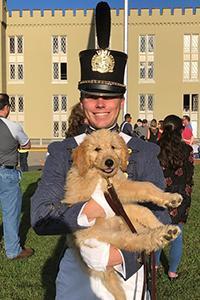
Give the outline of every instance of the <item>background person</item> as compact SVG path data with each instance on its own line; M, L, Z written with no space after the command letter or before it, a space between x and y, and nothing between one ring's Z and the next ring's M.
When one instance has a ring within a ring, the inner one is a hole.
M150 142L155 143L157 143L158 139L158 131L159 131L157 127L157 123L156 119L152 119L150 123L148 134L147 140Z
M161 149L158 158L163 169L166 185L166 191L168 192L175 193L176 192L182 195L183 199L182 203L178 208L170 209L169 211L173 224L177 224L183 232L183 224L187 221L189 210L191 203L191 196L193 181L193 174L194 170L193 161L193 150L191 146L182 141L182 133L183 129L182 122L181 118L175 115L169 115L164 119L163 126L163 132L161 137L159 141L160 149ZM178 278L177 268L178 268L181 258L183 245L182 234L180 234L175 240L171 242L170 246L169 259L169 267L168 276L170 280ZM157 265L159 265L159 258L160 252L158 252L157 257Z
M184 128L183 132L182 133L182 137L186 144L192 145L194 141L194 138L192 128L190 121L190 117L188 115L184 115L182 121Z
M143 121L140 119L138 119L137 122L137 126L134 130L134 133L140 138L144 140L146 140L148 132L148 131L147 127L143 126Z
M159 120L158 123L158 142L163 132L163 120Z
M126 134L131 136L133 135L133 131L132 124L131 125L132 118L130 113L127 113L126 115L125 113L124 120L120 126L120 131Z
M56 234L67 234L93 225L97 217L112 217L114 213L107 203L101 190L97 187L88 201L70 206L60 202L64 197L66 175L72 163L71 158L71 151L84 139L83 135L68 138L61 142L52 143L48 148L49 153L44 168L42 178L32 199L31 212L31 218L32 226L39 235ZM105 31L97 30L99 49L82 50L80 54L81 72L81 79L78 85L80 92L80 101L88 122L87 134L102 128L117 130L117 119L124 102L124 95L126 88L123 82L124 73L127 57L125 53L111 50L104 52L101 39L99 39L98 33L107 33L109 27L107 22L100 22ZM141 299L144 277L144 269L138 258L139 253L132 253L118 249L108 244L99 242L94 239L90 241L93 247L81 246L81 255L89 267L98 271L102 271L109 267L113 267L121 274L120 278L128 299ZM61 260L58 275L56 281L56 300L63 300L69 299L73 300L84 298L88 300L107 299L114 299L97 278L89 278L87 273L83 271L72 248L67 248ZM121 133L132 153L130 157L129 164L127 171L131 180L150 181L162 188L164 187L164 178L157 157L160 149L157 145L146 143L140 139ZM110 11L108 4L104 2L97 5L96 16L97 20L96 25L98 29L98 8L101 8L102 18ZM168 215L164 209L154 206L154 211L164 223L168 222ZM106 65L95 60L101 53L107 62L108 69L104 70ZM110 46L103 42L106 49ZM92 59L95 63L91 64Z
M28 147L27 149L20 148L18 149L19 155L19 160L20 170L23 172L27 172L28 170L28 157L29 151Z
M84 112L81 106L81 103L79 102L73 106L71 110L71 113L68 120L68 128L66 134L66 138L69 137L81 134L81 133L85 133L85 132L87 128L87 120Z
M18 161L18 150L19 144L22 149L29 149L31 145L29 138L24 132L22 128L18 123L10 121L7 118L10 112L9 95L0 92L0 135L1 139L0 148L0 202L3 218L3 231L6 256L10 259L21 259L29 257L33 254L33 250L30 248L23 248L20 246L19 229L22 198L20 187L19 185L20 181L20 172L16 168Z

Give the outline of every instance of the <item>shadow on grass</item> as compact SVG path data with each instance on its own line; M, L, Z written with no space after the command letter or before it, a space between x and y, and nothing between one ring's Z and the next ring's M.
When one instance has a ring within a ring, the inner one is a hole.
M23 194L22 203L22 214L19 232L21 246L24 246L27 238L28 232L31 226L30 221L30 200L36 189L39 181L40 180L39 178L36 182L32 183L28 186L26 190Z
M54 300L55 298L56 290L55 286L55 282L58 271L60 261L64 253L64 251L66 247L66 236L61 236L58 241L55 248L52 256L47 260L42 269L42 283L45 290L44 300Z
M165 274L168 274L169 266L169 264L167 256L163 250L161 251L160 260L160 267L161 265Z

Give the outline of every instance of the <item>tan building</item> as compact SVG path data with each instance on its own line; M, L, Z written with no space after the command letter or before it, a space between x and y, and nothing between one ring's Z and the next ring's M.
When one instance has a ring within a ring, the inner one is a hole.
M21 122L35 145L44 145L55 139L63 138L67 125L67 118L70 112L70 107L79 100L79 93L77 87L80 75L78 54L80 50L94 47L95 42L94 33L93 10L78 10L54 11L53 14L51 10L17 11L7 12L3 0L0 0L0 89L10 95L11 103L11 119ZM128 19L128 92L127 96L128 112L131 112L134 118L161 119L172 113L181 116L185 114L190 115L195 136L200 138L200 113L199 109L200 93L200 7L194 11L188 8L183 11L182 9L165 9L161 12L157 9L143 9L140 14L138 10L132 9ZM123 30L124 14L123 10L116 11L112 10L111 48L117 50L123 50Z

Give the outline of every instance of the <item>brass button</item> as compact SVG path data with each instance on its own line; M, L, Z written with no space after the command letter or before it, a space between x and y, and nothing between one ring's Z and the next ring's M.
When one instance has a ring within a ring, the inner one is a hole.
M128 173L127 172L123 172L123 174L124 174L127 179L128 177Z
M131 154L132 154L132 149L130 148L128 148L128 153Z

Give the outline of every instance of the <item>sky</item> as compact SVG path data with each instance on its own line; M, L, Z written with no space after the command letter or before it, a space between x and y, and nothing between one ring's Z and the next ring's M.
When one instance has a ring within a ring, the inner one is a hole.
M83 8L85 9L90 8L94 8L99 1L100 0L7 0L7 4L8 10L20 9L70 9ZM160 8L189 7L200 7L200 0L129 0L129 8ZM107 0L107 1L111 8L124 8L124 0Z

